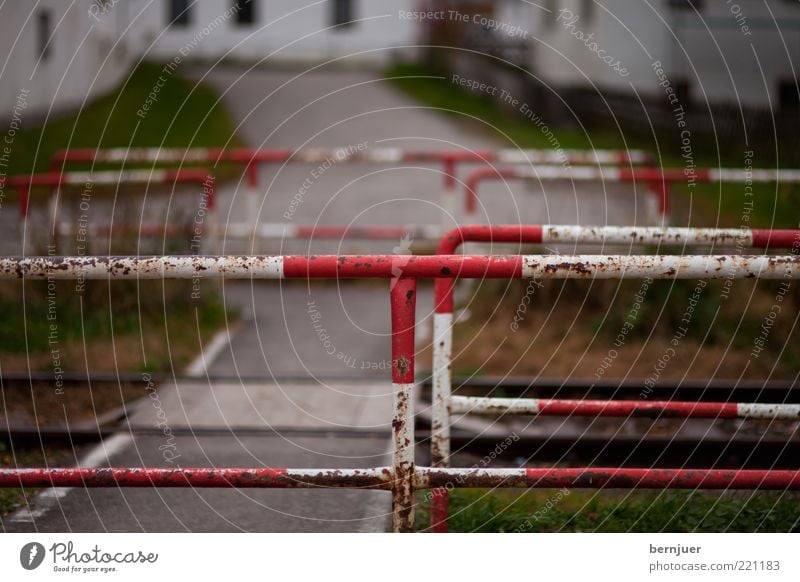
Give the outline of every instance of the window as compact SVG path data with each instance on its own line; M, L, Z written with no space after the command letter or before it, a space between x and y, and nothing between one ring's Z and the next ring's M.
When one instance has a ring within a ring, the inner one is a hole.
M595 4L594 0L582 0L582 11L580 15L582 21L586 24L590 24L594 21L595 8Z
M558 0L545 0L543 6L544 8L542 18L542 29L545 30L552 29L559 16L559 4Z
M353 24L353 8L351 0L331 0L332 4L332 24L335 26L347 26Z
M37 42L36 42L38 58L43 61L48 59L50 52L51 23L50 14L48 11L40 11L37 17L36 26L37 27L36 36Z
M780 109L786 111L797 111L800 107L800 90L797 83L792 80L780 80L778 86L778 96Z
M668 5L673 9L680 9L689 10L694 7L698 12L702 11L704 2L703 0L668 0Z
M249 25L255 23L255 8L254 10L255 0L233 0L233 6L232 8L235 12L235 22L239 25Z
M190 0L169 0L168 5L169 9L168 16L167 15L169 25L175 27L185 27L191 24L190 20L191 9Z
M676 80L673 85L674 91L679 103L687 107L691 104L691 88L689 82L685 80Z

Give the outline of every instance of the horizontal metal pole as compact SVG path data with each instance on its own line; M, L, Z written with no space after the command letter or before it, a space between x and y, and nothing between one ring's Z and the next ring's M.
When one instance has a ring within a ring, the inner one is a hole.
M586 255L568 256L552 255L544 256L528 255L522 257L522 278L566 279L583 278L612 279L646 278L663 279L683 279L754 278L775 279L800 277L800 256L699 255L672 256L668 255L652 255L648 256L626 255L615 256L601 255Z
M179 182L203 182L214 179L213 175L201 169L182 169L180 170L137 170L86 172L52 172L40 174L17 175L9 177L9 184L16 187L23 186L48 186L93 184L104 185L116 185Z
M413 474L414 488L497 488L501 487L534 488L572 487L579 488L674 489L725 489L800 490L800 471L778 470L670 469L594 468L553 468L485 469L416 467ZM250 468L87 468L65 469L0 469L0 487L149 487L238 488L348 488L391 489L393 479L391 467L366 469L272 469Z
M205 488L320 488L336 487L382 489L390 489L393 479L391 467L359 469L295 469L237 468L112 468L16 469L0 469L0 487L182 487Z
M60 257L0 257L0 279L34 278L73 279L80 277L88 279L127 278L154 279L168 278L185 279L203 278L258 279L297 278L389 278L400 276L422 278L519 278L568 279L588 278L611 279L647 278L662 279L715 279L730 278L793 279L800 278L800 256L702 255L698 256L564 255L454 256L366 255L269 256L244 256L162 256L140 257L121 256L101 257L72 256Z
M564 149L557 151L545 149L508 149L468 151L435 150L429 151L396 148L376 147L361 149L350 147L287 149L239 148L227 150L216 148L192 148L186 149L164 148L119 148L97 149L81 148L57 151L53 159L54 165L66 162L86 162L99 163L130 162L177 163L231 161L292 161L317 163L330 159L356 159L373 162L414 161L443 161L450 160L467 162L484 160L505 163L600 163L604 164L647 163L652 161L651 154L642 150L592 150Z
M643 416L652 417L706 418L739 418L784 419L795 420L800 418L800 404L734 403L659 401L587 400L477 397L453 396L450 400L451 413L468 413L523 414L560 416L592 416L615 417Z
M480 469L458 468L417 468L415 488L494 488L505 487L528 488L581 488L668 489L726 489L765 490L800 490L800 471L774 470L676 469L583 468Z
M773 247L800 248L800 230L760 230L733 228L725 229L669 227L591 226L551 225L541 225L541 243L548 243L666 245L684 245L688 246L719 245L750 247L758 247L769 246Z

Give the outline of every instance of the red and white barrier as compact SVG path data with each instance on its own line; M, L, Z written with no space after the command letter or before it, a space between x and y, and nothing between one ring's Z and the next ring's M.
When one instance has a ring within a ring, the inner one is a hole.
M416 467L414 459L414 432L411 394L414 382L416 278L571 278L632 276L669 279L724 278L800 279L800 257L796 256L560 256L424 256L366 255L362 256L297 256L21 257L0 257L0 279L95 279L128 278L138 279L189 278L281 279L286 278L390 278L392 337L392 379L394 391L393 436L394 449L393 466L370 469L267 469L259 468L219 469L107 468L85 469L0 469L0 486L177 487L357 487L390 488L393 496L393 531L413 531L414 489L460 487L610 487L800 489L800 471L749 471L658 469L457 469Z
M442 204L448 215L456 216L457 167L461 164L474 163L510 163L580 165L620 165L653 164L653 159L648 153L640 150L514 149L449 151L409 150L398 148L370 147L361 144L345 147L288 149L212 148L169 149L149 148L74 149L57 151L51 163L52 172L61 172L67 163L98 164L146 163L157 164L207 164L230 163L245 166L247 215L252 220L245 225L234 229L237 233L243 232L259 236L258 209L261 196L259 189L259 164L293 163L320 164L328 162L373 163L379 164L424 163L441 164L443 171L443 185Z
M197 183L202 185L204 198L203 203L209 232L215 233L217 229L216 190L214 176L203 169L189 169L171 170L159 169L157 170L133 170L90 172L54 172L38 174L12 176L9 180L9 185L17 189L19 196L19 210L22 221L22 233L26 231L26 222L29 214L30 194L32 188L43 187L51 189L49 210L54 236L72 233L75 229L59 222L57 216L58 198L63 187L93 189L97 185L108 188L114 187L158 184ZM194 229L182 229L173 225L145 224L135 231L139 236L184 231L194 232ZM129 232L133 229L125 225L117 227L110 225L92 225L88 230L93 234Z
M697 168L689 172L679 169L596 167L563 167L542 165L498 168L479 168L469 174L465 183L465 205L468 216L474 216L477 206L477 192L480 183L490 180L520 179L538 181L562 180L585 181L643 182L658 199L659 213L665 217L669 207L669 184L679 182L685 182L784 183L800 183L800 170L771 170L765 169L743 170L723 168Z
M529 225L471 225L454 229L442 238L437 248L437 255L454 255L461 244L468 242L543 244L551 243L704 246L737 246L741 248L789 248L795 253L800 252L800 230L707 229L605 226ZM450 437L451 415L457 413L500 411L517 414L554 414L563 409L560 401L551 401L542 409L542 401L492 398L469 398L452 396L453 299L454 281L446 279L436 279L433 345L431 450L432 466L447 467L450 453ZM446 531L446 520L448 503L447 492L436 492L432 499L431 520L435 531ZM601 415L627 416L640 405L650 413L654 405L657 410L660 403L625 403L629 407L609 402ZM759 405L742 405L741 411L753 417L766 411ZM688 413L690 403L674 403L687 405L660 409L665 413ZM586 404L581 407L564 404L574 415L583 410L597 411L599 407ZM792 407L781 409L780 414L797 414ZM636 268L639 257L631 259L631 268ZM701 409L693 410L692 415L698 415ZM725 408L726 414L730 413L731 408Z

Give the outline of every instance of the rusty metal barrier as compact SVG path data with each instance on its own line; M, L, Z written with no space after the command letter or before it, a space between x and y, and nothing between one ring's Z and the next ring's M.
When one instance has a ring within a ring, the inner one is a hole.
M429 256L368 255L360 256L269 256L47 257L0 257L0 279L161 279L166 278L195 279L381 278L390 280L392 338L393 430L393 465L370 469L146 468L0 469L0 487L258 487L287 488L350 487L392 490L392 530L400 532L414 531L414 490L457 487L580 487L754 489L800 489L800 471L653 469L598 468L467 469L416 466L414 452L414 425L410 410L414 381L416 284L418 278L442 278L637 279L737 278L800 279L800 256L774 256L599 256L595 255Z
M800 406L780 404L610 401L596 400L554 400L452 396L452 358L454 301L453 296L455 281L451 279L435 279L435 292L432 388L431 463L434 467L447 467L449 463L451 415L463 413L493 413L553 415L618 416L661 414L672 416L715 418L798 418ZM692 247L699 246L736 246L740 248L789 248L795 254L800 252L800 230L732 229L548 225L470 225L453 229L442 238L437 248L436 255L454 255L462 244L469 242L532 244L565 243L595 245L615 244L635 246L647 245ZM437 532L447 532L448 491L433 491L431 503L431 528Z
M474 216L477 205L477 191L479 183L489 180L521 179L536 181L555 180L584 181L643 182L648 186L649 191L657 197L659 213L663 217L667 216L669 205L669 185L678 182L696 183L700 182L739 183L800 183L800 169L777 170L761 169L742 170L727 168L696 168L688 173L681 169L591 167L523 166L521 167L489 168L479 168L469 174L465 183L465 205L468 217Z
M211 164L228 163L243 166L247 182L247 215L252 218L252 223L229 226L225 234L237 237L251 236L265 238L280 236L284 231L280 223L258 224L259 178L259 165L296 163L319 164L331 161L388 164L411 163L433 163L442 165L444 189L442 195L443 206L449 215L456 216L457 165L473 163L528 164L624 165L653 164L652 155L642 150L519 149L431 151L384 147L351 147L285 149L241 148L228 149L214 148L169 149L157 148L66 149L57 151L51 162L51 172L61 173L67 163L100 164L150 163L155 164ZM438 232L431 238L438 239L443 232ZM472 215L467 205L467 215Z

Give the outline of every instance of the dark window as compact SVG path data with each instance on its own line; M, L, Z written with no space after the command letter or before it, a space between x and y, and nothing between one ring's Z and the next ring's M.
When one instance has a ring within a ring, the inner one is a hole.
M587 24L591 24L594 20L595 6L594 0L583 0L582 7L581 20Z
M335 26L345 26L353 24L353 8L351 0L332 0L332 8L333 12L332 17L332 24Z
M37 17L37 32L36 36L37 40L36 44L38 57L42 60L47 60L50 53L50 44L51 28L50 13L46 11L40 11Z
M233 0L233 9L235 12L235 22L240 25L247 25L255 23L255 0Z
M682 105L687 106L691 104L691 90L689 82L684 80L679 80L674 83L674 91L679 103Z
M170 26L183 27L190 25L190 21L191 9L190 0L169 0L168 22Z
M782 110L796 110L800 109L800 90L797 83L792 80L784 80L779 82L778 89L779 105Z
M704 3L704 0L668 0L668 4L671 8L676 9L684 9L689 10L694 7L698 11L702 11Z

